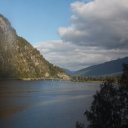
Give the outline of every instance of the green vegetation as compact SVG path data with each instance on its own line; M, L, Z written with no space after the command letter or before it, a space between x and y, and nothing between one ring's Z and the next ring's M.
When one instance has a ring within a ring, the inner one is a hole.
M16 61L18 64L17 69L19 73L19 75L23 78L37 78L44 77L42 78L49 77L57 77L57 73L60 72L59 68L56 68L55 70L54 66L44 59L42 55L40 55L39 51L38 51L34 48L26 41L23 38L19 37L18 38L18 48L16 49L17 53L15 57L16 57Z
M128 127L128 64L124 64L123 73L118 83L118 84L113 83L113 80L111 79L106 81L102 84L101 85L100 91L99 91L94 95L94 99L92 103L91 108L84 113L86 116L89 122L88 128L124 128ZM84 125L80 124L82 123L77 122L76 124L76 128L84 128Z
M4 79L2 78L8 79L6 78L15 79L37 79L54 78L61 79L66 78L65 75L68 79L68 75L65 74L63 70L60 68L48 62L40 53L37 49L33 48L33 46L23 38L18 36L16 33L16 32L11 26L10 22L4 17L0 15L0 21L1 19L0 26L0 78Z
M116 82L120 79L120 78L119 74L118 76L102 76L98 77L97 75L97 77L89 76L74 76L70 77L73 78L70 80L77 82L82 82L95 81L108 81L106 80L110 79Z

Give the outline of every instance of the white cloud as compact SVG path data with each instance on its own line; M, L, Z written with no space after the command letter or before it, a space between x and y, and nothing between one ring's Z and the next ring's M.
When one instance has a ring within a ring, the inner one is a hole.
M71 70L75 70L87 67L91 65L97 64L117 58L126 56L127 54L128 56L128 51L126 50L122 50L118 49L114 50L115 49L111 50L100 49L97 47L84 47L80 45L79 46L75 44L69 43L71 42L66 42L66 43L61 40L56 40L52 41L49 41L43 42L39 45L35 47L42 53L44 57L52 63L61 67L66 68Z
M71 22L70 26L66 27L60 27L58 31L62 39L62 40L71 42L79 45L90 46L95 46L112 49L115 48L128 48L128 21L128 0L95 0L88 3L82 2L76 2L71 4L71 7L73 14L71 17Z
M87 3L88 2L83 2L85 0L81 1L78 1L71 4L72 15L70 21L71 19L71 23L69 26L65 27L61 27L57 30L61 38L61 40L56 40L43 42L38 46L37 47L41 52L44 56L47 59L52 63L62 67L74 70L80 69L91 65L97 64L114 59L124 57L128 55L128 0L94 0Z

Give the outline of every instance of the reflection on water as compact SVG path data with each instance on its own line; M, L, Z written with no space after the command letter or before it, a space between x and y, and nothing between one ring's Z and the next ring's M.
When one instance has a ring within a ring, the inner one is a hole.
M92 96L96 91L99 87L97 83L81 83L66 81L43 81L39 80L41 81L0 81L0 128L51 128L49 127L58 128L74 128L75 126L75 121L78 120L83 120L82 115L86 108L88 108L92 100Z

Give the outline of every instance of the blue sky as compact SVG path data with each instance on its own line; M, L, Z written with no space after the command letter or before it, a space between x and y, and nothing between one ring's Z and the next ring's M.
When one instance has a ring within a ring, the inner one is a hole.
M11 23L14 28L16 29L17 33L25 38L30 42L33 44L36 43L46 40L57 39L59 38L59 36L57 32L58 27L65 25L66 25L70 22L69 19L69 18L71 14L70 5L74 0L1 0L0 3L0 13L7 17Z
M8 18L12 25L16 30L18 34L26 39L35 47L41 52L46 59L52 63L61 67L66 68L72 70L76 70L87 67L93 65L102 63L108 61L128 56L128 0L0 0L0 13L4 15L4 16Z

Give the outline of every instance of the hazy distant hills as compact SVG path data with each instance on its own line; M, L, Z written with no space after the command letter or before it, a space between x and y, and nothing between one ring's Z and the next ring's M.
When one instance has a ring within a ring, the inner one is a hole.
M74 75L89 76L103 76L114 75L118 74L122 72L122 65L123 63L127 63L128 65L128 57L124 57L126 58L122 58L120 59L114 60L100 64L88 67L77 71L71 74Z
M63 70L56 66L55 66L47 61L40 53L37 49L33 48L34 47L23 38L18 36L16 33L15 29L13 28L12 27L10 23L4 16L0 15L0 78L11 78L22 79L33 78L31 79L38 78L55 78L68 79L68 77L63 71Z

